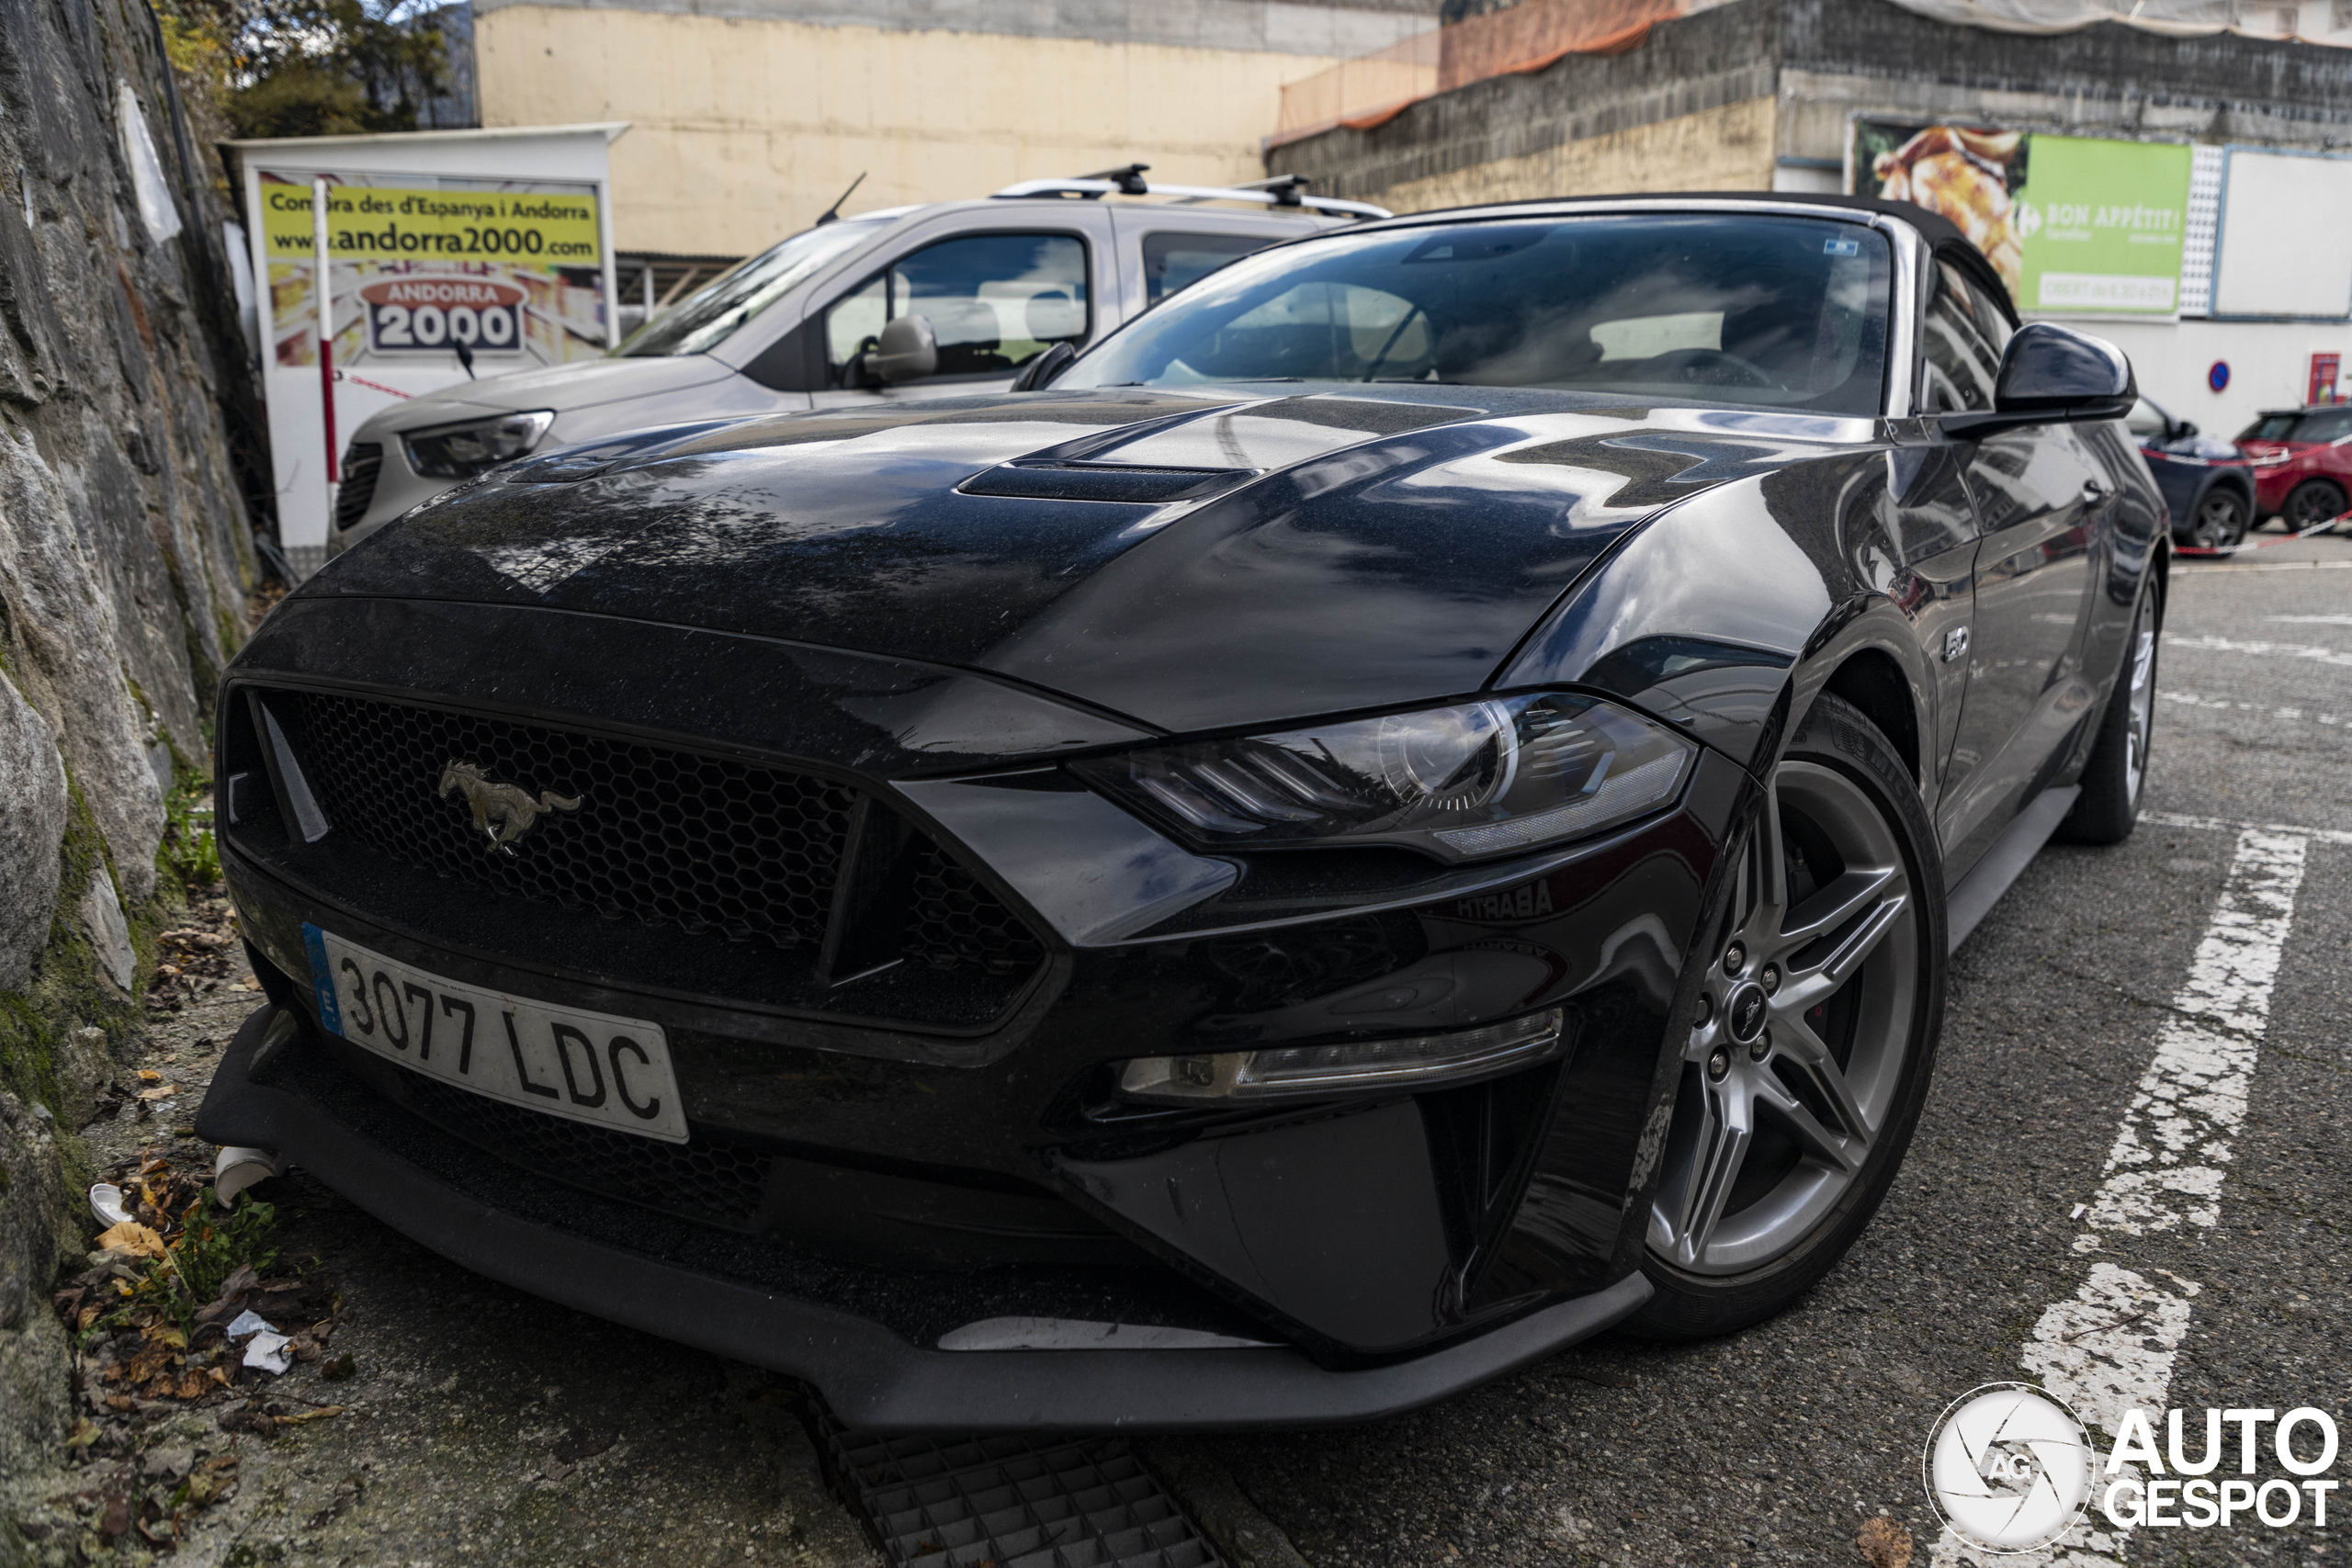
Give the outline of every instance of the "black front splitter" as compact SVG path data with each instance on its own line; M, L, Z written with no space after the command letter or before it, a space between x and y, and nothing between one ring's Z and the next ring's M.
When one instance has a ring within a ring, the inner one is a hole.
M1288 1348L1202 1349L944 1351L919 1348L881 1325L849 1313L628 1251L492 1208L345 1126L309 1100L250 1080L251 1057L276 1009L261 1007L230 1044L197 1118L198 1133L210 1142L273 1148L392 1228L472 1271L585 1313L812 1383L846 1427L876 1434L1027 1431L1177 1430L1341 1424L1408 1411L1477 1385L1603 1331L1641 1306L1651 1288L1638 1272L1594 1294L1562 1302L1465 1341L1401 1362L1335 1371Z

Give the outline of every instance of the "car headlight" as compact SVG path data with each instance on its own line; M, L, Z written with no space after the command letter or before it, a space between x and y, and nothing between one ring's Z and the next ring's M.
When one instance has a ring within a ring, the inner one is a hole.
M1072 764L1073 771L1098 788L1208 849L1381 843L1410 846L1451 862L1505 854L1598 833L1662 807L1676 797L1698 749L1689 739L1606 701L1574 694L1543 694L1488 699L1372 718L1320 724L1269 734L1157 747Z
M420 476L454 479L471 478L531 451L552 425L555 412L543 410L495 416L403 434L402 442L411 468Z

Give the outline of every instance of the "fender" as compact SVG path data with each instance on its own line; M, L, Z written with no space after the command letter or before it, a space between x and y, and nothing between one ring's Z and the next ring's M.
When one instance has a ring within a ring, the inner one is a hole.
M1924 641L1921 614L1950 596L1920 592L1890 541L1888 521L1910 511L1890 488L1889 449L1872 445L1721 486L1668 508L1621 542L1498 670L1492 683L1500 688L1570 683L1604 691L1670 721L1755 772L1778 751L1779 739L1850 659L1867 649L1884 654L1902 675L1916 736L1938 737L1943 700ZM1923 784L1931 787L1935 767L1923 756Z

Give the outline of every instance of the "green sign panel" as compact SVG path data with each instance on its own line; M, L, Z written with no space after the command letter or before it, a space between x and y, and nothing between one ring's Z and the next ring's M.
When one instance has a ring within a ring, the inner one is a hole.
M2024 244L2020 307L2039 311L2088 311L2168 315L2177 311L2191 162L2188 146L2048 136L2034 137L2030 177L2017 196L2015 225Z
M1951 219L1994 262L2021 310L2043 313L2163 316L2177 312L2191 161L2186 145L2068 137L1974 126L1900 124L1856 120L1853 182L1859 194L1913 201Z

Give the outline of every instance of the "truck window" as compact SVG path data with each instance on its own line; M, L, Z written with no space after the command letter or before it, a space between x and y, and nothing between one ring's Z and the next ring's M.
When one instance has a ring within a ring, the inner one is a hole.
M1231 262L1269 243L1276 237L1190 231L1158 231L1144 235L1141 243L1148 307Z
M1085 243L1073 236L1048 233L987 233L944 240L905 255L837 301L827 313L826 338L831 384L840 387L850 358L874 346L884 322L901 315L918 313L929 320L938 344L940 377L1010 375L1054 342L1083 343L1091 325Z
M738 265L640 328L616 352L622 356L658 356L704 353L726 342L738 330L845 253L873 241L888 222L854 218L805 231Z

